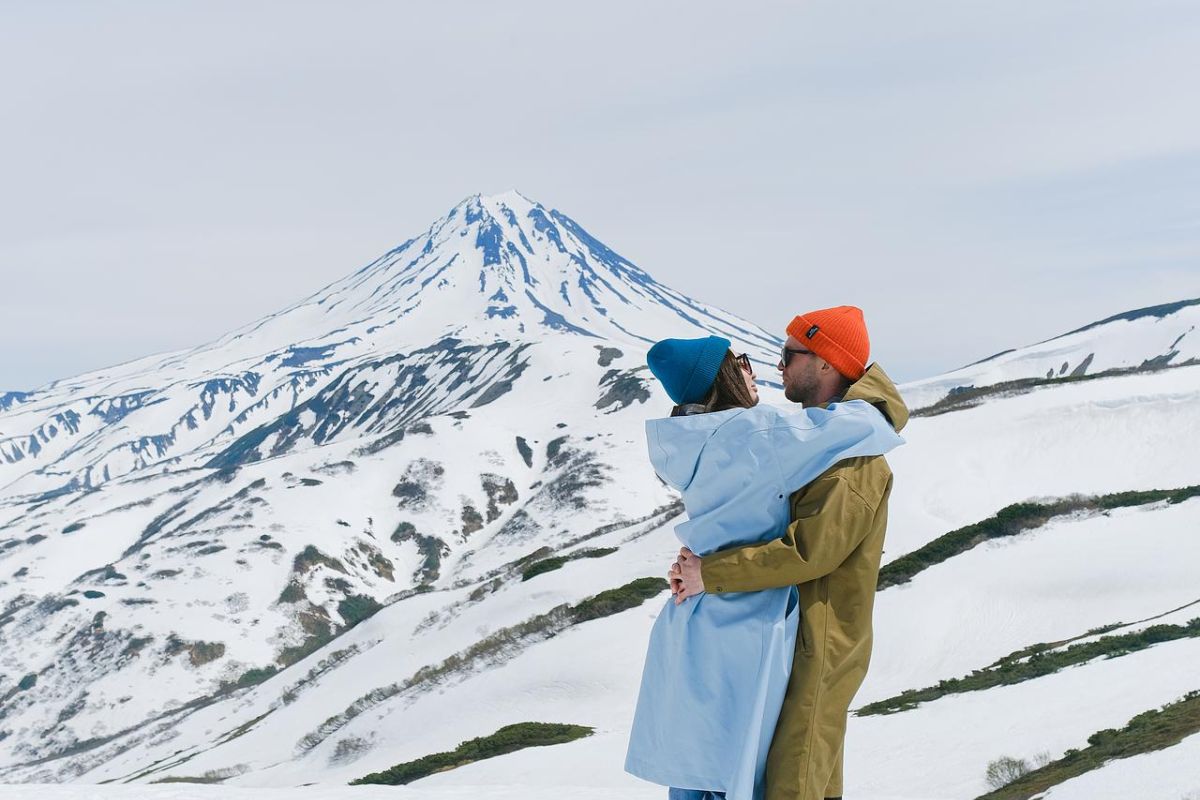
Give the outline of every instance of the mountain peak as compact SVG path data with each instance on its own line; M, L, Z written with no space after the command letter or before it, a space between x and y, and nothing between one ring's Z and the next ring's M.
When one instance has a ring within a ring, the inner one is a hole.
M524 218L534 209L546 210L540 204L513 188L502 192L490 195L479 193L468 196L458 203L441 219L433 224L434 229L449 220L464 220L469 224L485 217L505 221L510 215L519 218Z
M496 207L505 206L515 210L520 209L526 211L534 207L541 207L539 203L529 198L516 189L510 189L503 192L487 196L479 194L473 196L487 207Z
M349 324L371 317L374 326L382 319L407 340L427 342L435 335L521 337L546 329L602 339L651 342L658 338L703 330L721 332L735 340L770 351L774 345L772 338L718 310L700 304L655 281L653 277L599 241L569 217L512 189L498 194L468 196L421 234L301 305L321 305L326 312L350 313Z

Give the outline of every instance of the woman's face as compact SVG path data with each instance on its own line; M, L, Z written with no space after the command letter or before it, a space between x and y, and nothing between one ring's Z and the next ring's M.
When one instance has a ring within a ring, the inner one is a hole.
M742 375L748 390L755 401L758 402L759 396L752 365L748 357L744 355L738 357L739 362L742 367Z

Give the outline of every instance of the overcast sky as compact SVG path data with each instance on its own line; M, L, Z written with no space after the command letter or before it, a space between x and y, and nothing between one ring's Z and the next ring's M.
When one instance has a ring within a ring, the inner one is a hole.
M866 309L876 358L901 380L929 375L1132 308L1200 296L1200 4L1190 0L748 2L242 2L13 2L0 5L0 390L21 389L150 353L200 344L314 291L421 231L465 196L514 189L565 213L664 283L780 332L795 312L846 302Z

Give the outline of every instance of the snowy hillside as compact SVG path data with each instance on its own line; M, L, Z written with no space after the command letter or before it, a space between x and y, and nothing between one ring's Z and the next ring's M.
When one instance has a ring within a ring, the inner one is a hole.
M655 338L723 333L763 364L779 342L763 331L664 287L564 216L513 193L467 199L420 235L352 275L285 310L195 350L156 356L52 384L34 392L4 394L0 468L3 577L0 584L0 768L15 767L58 780L78 775L149 733L173 737L176 718L326 649L342 633L389 602L407 596L451 616L477 604L515 570L518 559L551 554L610 529L625 536L674 515L676 500L657 482L642 456L641 427L652 397L643 352ZM420 660L479 637L454 628L443 646L394 641Z
M931 405L955 390L986 387L1014 381L1072 378L1117 370L1147 370L1196 362L1200 357L1200 302L1200 298L1124 312L1038 344L1004 352L941 376L912 382L903 387L906 400L914 409Z
M666 593L638 579L661 576L675 553L679 503L647 465L642 423L670 405L643 365L649 340L718 331L752 354L761 378L774 378L775 336L661 285L561 215L515 194L466 200L422 235L304 301L208 345L1 396L0 400L0 781L145 783L168 780L224 785L97 788L98 797L240 797L246 788L322 784L325 797L380 797L383 790L346 783L522 722L566 723L595 729L578 741L517 751L428 776L389 793L410 798L664 796L620 771L647 635ZM871 800L981 797L990 760L1060 758L1099 732L1200 689L1200 639L1186 625L1200 614L1200 497L1174 491L1200 485L1200 364L1042 385L911 421L905 446L888 457L897 476L884 562L927 557L913 573L879 592L874 663L856 706L893 702L905 692L947 685L998 664L1067 657L1069 647L1158 631L1152 645L1129 641L1058 669L851 718L846 795ZM1142 359L1156 325L1194 325L1196 305L1105 323L1060 339L1103 370ZM1116 785L1161 763L1169 799L1200 787L1188 768L1196 739L1104 767ZM976 536L932 559L924 555L954 532L992 519L1008 505L1030 501L1022 528ZM1124 797L1083 774L1056 787L1050 797ZM1019 378L1044 344L1013 353L1014 372L974 373L980 381ZM960 383L958 373L903 387L909 399ZM75 800L72 787L12 790ZM1192 359L1184 336L1170 364Z

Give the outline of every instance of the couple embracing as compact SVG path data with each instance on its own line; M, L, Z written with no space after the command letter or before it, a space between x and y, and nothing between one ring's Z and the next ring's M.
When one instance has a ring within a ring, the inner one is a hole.
M759 405L752 364L720 337L663 340L649 350L648 365L676 405L670 417L646 423L650 457L658 477L681 492L688 519L674 529L684 546L669 572L672 594L653 626L625 766L629 773L670 788L668 800L821 800L842 795L842 754L849 706L866 673L871 651L871 618L893 477L883 455L898 445L909 411L881 367L869 363L869 340L861 309L844 306L799 315L790 323L778 365L787 399L801 407L790 411Z

